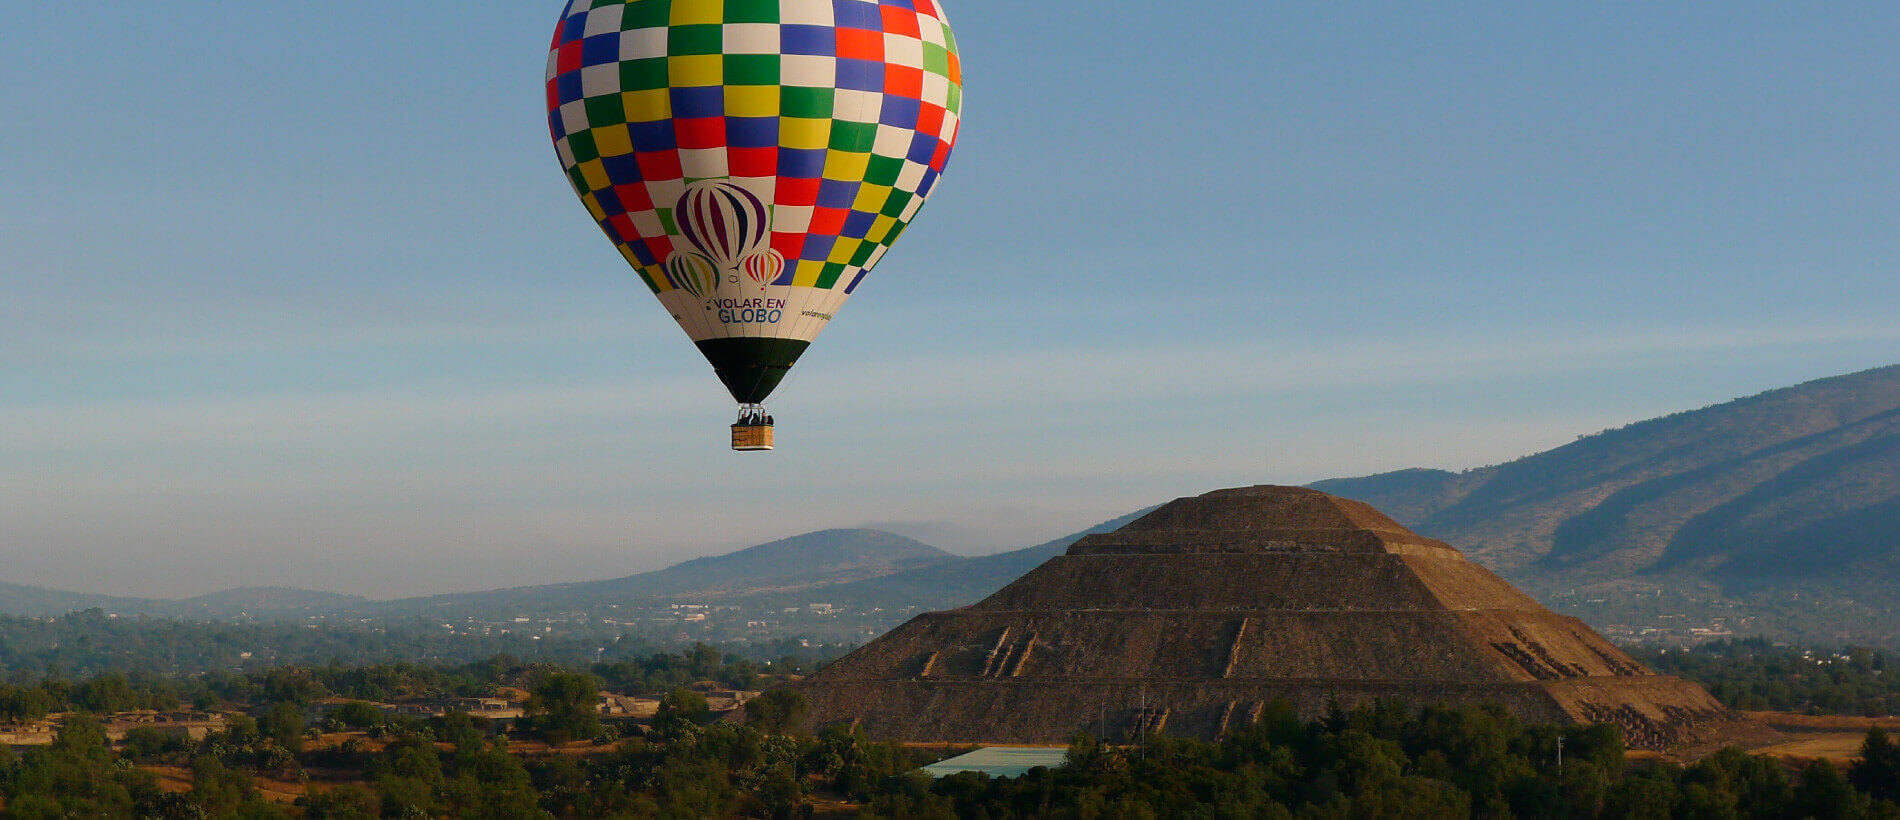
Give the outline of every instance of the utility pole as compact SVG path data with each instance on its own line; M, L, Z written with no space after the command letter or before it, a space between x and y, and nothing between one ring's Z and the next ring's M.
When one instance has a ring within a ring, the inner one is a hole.
M1563 758L1563 752L1565 741L1564 735L1560 734L1557 738L1557 768L1559 773L1561 773Z

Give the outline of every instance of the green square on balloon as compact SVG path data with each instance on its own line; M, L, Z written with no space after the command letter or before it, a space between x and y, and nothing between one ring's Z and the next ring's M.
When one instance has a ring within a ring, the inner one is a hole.
M590 132L582 131L568 135L568 144L576 164L582 163L600 158L596 141Z
M781 103L781 116L806 119L829 119L834 113L835 89L826 88L795 86L785 86L780 89Z
M906 160L881 156L872 156L868 162L865 182L882 186L895 186Z
M637 0L625 3L621 26L622 30L633 30L651 28L666 28L670 21L671 3L660 0Z
M724 0L723 19L725 23L781 23L779 5L781 0Z
M590 127L624 124L627 120L621 96L617 94L611 94L595 97L585 98L584 105Z
M877 123L862 123L833 120L828 147L833 150L855 152L869 152L875 143Z
M890 217L894 219L901 219L905 209L909 204L914 195L911 193L899 190L893 190L887 198L881 211L881 215Z
M709 55L720 54L724 48L723 25L681 25L671 27L668 31L668 56L701 55Z
M663 57L622 61L619 65L621 80L621 89L628 92L660 89L669 87L668 60Z
M829 289L833 287L846 269L847 265L840 263L827 263L821 270L814 286L820 289Z
M777 86L780 82L780 56L775 54L729 54L724 56L724 82L729 85L764 86Z
M927 42L922 43L923 51L923 68L930 73L947 77L949 73L949 62L947 50L943 47Z

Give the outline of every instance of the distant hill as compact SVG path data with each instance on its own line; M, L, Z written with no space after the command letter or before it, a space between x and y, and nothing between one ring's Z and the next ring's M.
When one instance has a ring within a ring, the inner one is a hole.
M1591 435L1565 446L1498 466L1460 473L1414 470L1314 483L1314 488L1366 501L1420 532L1449 541L1535 592L1579 588L1605 599L1637 589L1698 586L1761 608L1799 593L1853 601L1830 617L1843 621L1834 637L1860 627L1886 629L1899 624L1900 594L1894 570L1900 569L1900 366L1891 366L1790 387ZM1874 616L1881 626L1846 621Z
M615 579L445 595L388 602L385 607L397 610L463 611L576 609L603 603L682 599L737 598L761 594L815 589L937 565L968 560L907 537L870 529L833 529L805 534L717 556L694 559L657 571Z
M368 599L356 596L290 587L243 587L175 601L161 601L153 613L172 617L213 619L246 616L257 618L271 618L293 615L334 612L367 603Z
M94 595L23 585L0 582L0 614L30 617L49 617L95 608L117 611L141 611L160 602L144 599Z
M821 599L864 609L948 608L973 603L1065 549L1083 535L1117 529L1147 509L1033 547L980 557L962 557L900 535L869 529L834 529L804 534L717 556L694 559L661 570L613 579L451 594L386 601L282 587L236 589L179 601L99 596L0 583L0 614L50 616L97 607L118 614L208 620L302 618L309 615L379 616L403 615L458 616L515 616L577 610L624 603L707 602L802 602Z
M928 609L946 609L973 603L1003 587L1049 559L1064 552L1071 544L1088 534L1113 531L1153 509L1149 507L1033 547L984 556L939 563L885 576L842 584L829 594L833 601L856 606L873 605L891 608L894 603Z
M94 595L0 582L0 615L49 617L96 608L119 614L202 620L225 620L244 617L267 619L305 613L334 611L368 601L360 597L286 587L241 588L184 599L152 599L133 597Z

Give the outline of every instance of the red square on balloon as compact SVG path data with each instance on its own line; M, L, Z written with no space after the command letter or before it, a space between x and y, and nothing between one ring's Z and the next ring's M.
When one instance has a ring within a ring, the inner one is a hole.
M922 69L895 65L887 65L884 92L888 95L901 97L905 99L920 99L923 94L924 71Z
M657 263L664 264L675 250L670 237L664 234L656 236L643 238L648 249L653 255Z
M845 222L851 211L846 208L815 208L808 233L815 236L836 236L842 232Z
M927 102L922 102L919 117L916 127L917 132L937 137L942 135L946 112L946 108Z
M636 156L642 179L649 181L664 181L684 178L679 154L675 149L665 151L639 152Z
M882 5L881 9L884 29L887 33L903 35L915 38L922 38L917 13L895 5Z
M636 183L614 186L613 191L619 199L624 211L628 213L634 213L652 210L653 206L648 190L644 184Z
M634 226L630 217L625 214L619 214L608 218L607 223L614 234L614 238L624 244L632 244L640 239L638 232Z
M841 27L836 29L837 43L837 57L841 59L860 59L882 62L884 58L884 32Z
M724 148L727 143L725 116L694 118L675 118L674 122L679 148L688 149L705 149Z
M777 183L775 195L776 204L794 206L811 206L816 204L822 183L822 179L806 179L780 178Z
M771 243L772 249L777 251L787 260L800 259L806 236L804 233L776 232L772 234Z
M580 70L583 63L583 40L577 39L560 46L557 53L556 68L558 75Z
M728 148L729 173L736 177L772 177L777 175L778 147L760 147L758 148Z

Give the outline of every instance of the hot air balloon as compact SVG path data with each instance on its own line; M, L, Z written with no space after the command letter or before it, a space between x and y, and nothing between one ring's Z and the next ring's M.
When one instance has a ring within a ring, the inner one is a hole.
M741 409L732 430L734 450L771 450L772 426L762 404L918 212L945 167L957 135L962 89L958 47L936 0L570 0L555 31L546 75L549 122L559 160L590 215L704 355Z

